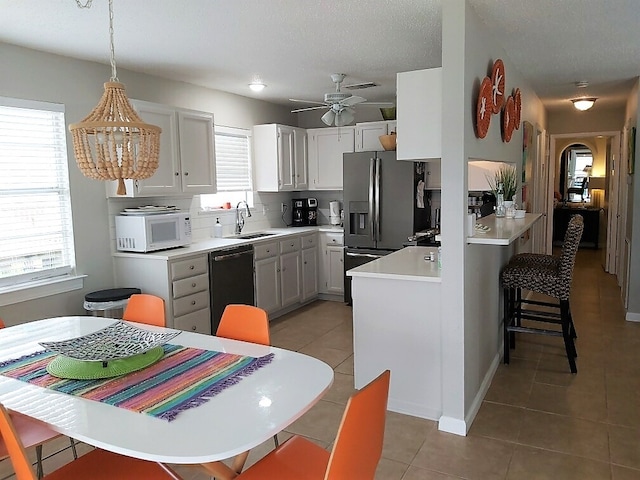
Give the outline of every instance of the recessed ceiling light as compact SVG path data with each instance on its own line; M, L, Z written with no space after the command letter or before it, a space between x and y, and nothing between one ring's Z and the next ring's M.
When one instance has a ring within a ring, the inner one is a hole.
M259 92L263 90L266 86L264 83L260 82L253 82L249 84L250 89L255 92Z

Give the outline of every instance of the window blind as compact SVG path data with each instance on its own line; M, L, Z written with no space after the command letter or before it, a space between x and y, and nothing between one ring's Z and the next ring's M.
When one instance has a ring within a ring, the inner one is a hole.
M0 97L0 217L0 286L12 285L70 273L75 266L75 259L69 187L64 109L62 105L28 101Z
M249 132L248 130L226 127L221 127L215 126L215 145L217 188L217 192L252 191Z

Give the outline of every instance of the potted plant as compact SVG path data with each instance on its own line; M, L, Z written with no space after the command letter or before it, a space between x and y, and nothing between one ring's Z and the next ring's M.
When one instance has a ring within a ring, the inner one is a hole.
M517 171L515 166L503 164L494 173L493 178L486 176L489 185L493 194L497 197L497 192L499 184L502 183L503 185L504 201L511 201L517 192Z

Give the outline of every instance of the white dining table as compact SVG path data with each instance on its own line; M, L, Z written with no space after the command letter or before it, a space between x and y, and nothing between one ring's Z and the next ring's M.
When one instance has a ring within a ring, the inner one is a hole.
M331 367L318 359L293 351L183 331L168 343L177 345L257 357L273 353L272 361L211 398L208 402L182 412L171 422L148 415L40 387L0 375L0 401L5 407L44 422L55 431L102 449L137 458L164 463L214 465L208 470L215 473L219 462L247 452L286 428L311 408L332 385L334 373ZM20 357L43 349L38 342L64 340L88 334L112 324L117 319L83 316L67 316L30 322L0 330L0 362ZM170 329L137 324L141 328L153 331L166 331Z

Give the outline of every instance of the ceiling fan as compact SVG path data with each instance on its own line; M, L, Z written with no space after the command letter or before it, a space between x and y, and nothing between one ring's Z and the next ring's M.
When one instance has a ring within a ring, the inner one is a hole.
M301 108L292 110L292 113L328 108L330 109L321 117L322 122L329 126L333 124L336 126L344 126L354 121L354 105L361 104L368 106L376 106L380 107L394 105L390 102L375 103L367 102L365 98L341 91L341 85L347 74L335 73L330 76L336 87L335 92L325 93L324 98L324 102L294 99L289 99L290 101L311 104L318 104L316 106Z

